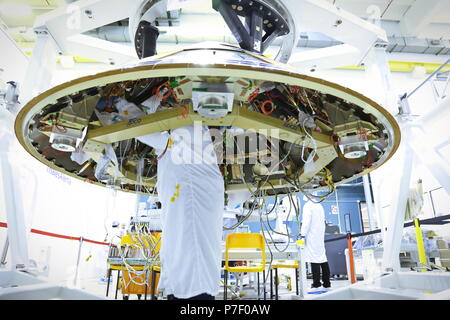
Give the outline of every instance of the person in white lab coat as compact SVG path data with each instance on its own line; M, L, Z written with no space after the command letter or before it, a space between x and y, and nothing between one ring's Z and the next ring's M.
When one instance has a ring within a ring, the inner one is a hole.
M162 245L160 250L161 274L158 289L166 294L169 299L182 299L211 300L218 294L220 282L221 252L221 246L224 204L224 181L217 163L217 157L212 147L210 131L206 126L197 125L175 129L170 132L157 133L139 137L138 140L154 148L158 156L157 173L157 190L159 199L162 205Z
M312 288L314 289L322 287L326 289L331 288L330 277L330 271L325 250L325 222L324 209L319 203L315 203L309 200L303 207L301 233L300 231L301 237L305 239L304 261L311 263L311 267L313 276L313 281ZM322 274L322 284L321 281L321 272Z

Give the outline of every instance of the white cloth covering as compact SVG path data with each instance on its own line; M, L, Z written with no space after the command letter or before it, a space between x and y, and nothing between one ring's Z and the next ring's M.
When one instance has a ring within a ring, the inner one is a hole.
M169 136L169 132L150 134L137 139L143 143L153 147L159 156L157 174L157 186L158 196L162 206L162 242L160 257L162 266L160 280L158 288L168 295L172 294L178 298L189 298L203 293L218 295L220 280L221 254L221 245L224 203L224 181L218 166L215 152L211 147L211 138L208 128L204 126L188 126L173 130ZM204 160L210 160L206 164Z
M309 201L303 206L302 218L301 235L305 237L305 245L304 256L305 262L316 263L322 263L327 262L324 239L325 237L325 222L324 209L320 204Z

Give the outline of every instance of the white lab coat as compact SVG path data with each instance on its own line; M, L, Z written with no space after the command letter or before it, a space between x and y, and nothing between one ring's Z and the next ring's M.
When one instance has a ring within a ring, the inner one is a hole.
M217 296L219 290L221 261L221 246L224 203L224 181L218 166L216 154L211 147L211 138L208 128L204 126L188 126L172 130L170 137L171 143L166 147L169 137L169 133L157 133L137 138L139 141L155 148L158 155L166 151L158 161L157 176L157 186L158 196L162 206L162 242L160 257L162 266L160 280L158 288L168 295L172 294L179 299L188 298L204 293ZM212 161L208 163L202 162L202 153L208 157ZM200 136L204 139L189 139L195 135Z
M323 207L319 204L308 201L303 208L302 218L301 235L305 237L305 245L304 256L305 262L316 263L322 263L327 262L324 239L325 235L325 220Z

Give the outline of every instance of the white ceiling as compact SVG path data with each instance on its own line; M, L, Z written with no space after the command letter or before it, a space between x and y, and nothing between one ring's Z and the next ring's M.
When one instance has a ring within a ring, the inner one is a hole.
M208 36L219 30L223 36L224 40L228 40L231 34L227 28L222 18L211 6L211 0L204 0L204 4L183 9L182 12L181 21L187 23L185 30L179 27L175 27L167 36L162 36L161 41L168 44L172 43L179 43L181 39L185 39L189 38L189 42L201 41L208 40ZM416 1L424 1L422 0L325 0L345 10L363 18L369 19L375 15L381 16L382 26L387 30L388 36L402 36L400 30L397 25L404 20L409 10L415 5ZM24 3L30 5L33 10L31 15L26 17L0 15L1 22L8 27L15 40L19 42L33 42L33 37L32 28L36 16L49 11L57 7L73 1L69 0L18 0L13 3ZM450 0L427 0L431 2L439 2L439 7L433 11L433 15L427 20L427 30L432 30L424 33L418 37L435 37L431 39L443 39L450 40ZM186 29L195 25L198 31L190 32L189 37L186 37ZM4 3L11 2L11 0L0 0L0 6ZM204 25L210 26L206 29Z
M333 3L337 6L356 15L367 19L374 10L379 10L381 18L384 20L401 21L406 13L415 2L417 0L327 0L328 2ZM450 23L450 1L442 1L439 6L439 8L431 20L431 23Z

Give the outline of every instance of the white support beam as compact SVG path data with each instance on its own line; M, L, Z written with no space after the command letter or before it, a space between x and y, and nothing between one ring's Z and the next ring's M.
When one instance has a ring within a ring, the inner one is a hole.
M421 37L421 31L425 29L431 22L436 13L440 10L441 6L445 4L449 0L416 0L411 6L405 14L400 23L400 28L404 36L411 37Z
M356 48L346 44L329 47L316 49L298 50L294 51L289 61L289 64L297 68L308 71L314 71L320 69L325 69L356 64L354 62L359 60L360 54Z
M450 139L448 133L448 119L450 119L450 97L448 97L411 125L410 136L407 140L413 150L415 150L416 156L442 186L450 196L450 164L449 160L450 154Z
M80 34L70 37L67 42L65 42L66 49L70 52L71 55L80 56L101 62L118 65L121 65L133 60L137 60L137 56L134 47L131 45L124 45Z
M119 64L133 60L137 58L136 53L127 46L106 41L102 41L92 37L87 37L82 33L128 18L133 15L138 6L142 3L142 0L80 0L37 17L34 29L38 32L48 32L55 42L60 53L68 55L74 55L79 54L86 58L106 62L112 61Z
M38 34L31 58L26 71L27 76L24 80L21 91L20 100L22 106L34 97L48 89L50 87L52 79L52 75L56 62L57 52L56 45L48 33L44 33Z
M374 215L374 207L372 199L371 190L368 174L362 177L363 179L364 187L364 191L366 203L367 213L368 213L369 225L370 230L375 230L376 228L376 223Z
M405 214L411 179L411 175L414 161L414 151L407 142L402 142L396 156L402 158L402 171L399 183L398 184L398 191L392 195L392 205L390 208L390 214L383 240L383 270L387 272L396 272L400 271L400 261L399 257L403 233L405 218ZM401 125L403 139L408 139L409 135L409 124L404 122Z
M80 0L58 8L47 13L37 17L34 26L36 28L46 27L56 39L82 33L114 22L129 18L137 4L142 2L142 0Z
M324 55L322 50L316 52L322 56L330 55L316 66L318 69L336 67L353 64L358 66L372 47L377 43L387 43L388 39L385 31L378 26L360 18L335 6L331 3L324 0L282 0L289 10L289 12L295 13L296 22L301 30L319 32L331 38L346 44L337 48L332 47L335 51L336 59L330 59L334 52L330 50ZM294 58L288 62L296 66L303 67L307 62L307 58L292 57ZM311 64L317 64L317 58L313 58ZM314 51L309 53L311 57L315 56Z

